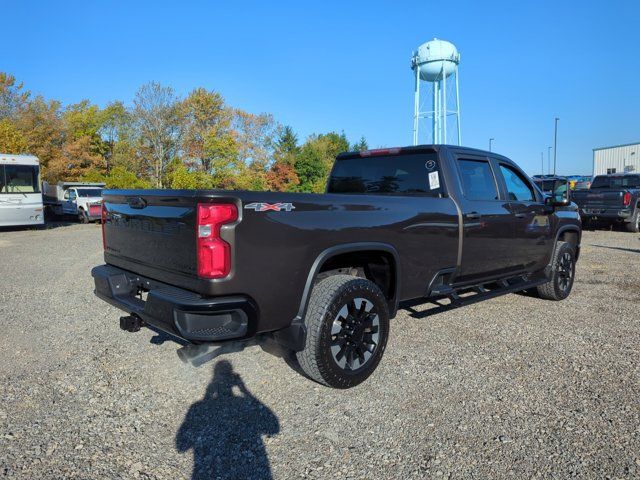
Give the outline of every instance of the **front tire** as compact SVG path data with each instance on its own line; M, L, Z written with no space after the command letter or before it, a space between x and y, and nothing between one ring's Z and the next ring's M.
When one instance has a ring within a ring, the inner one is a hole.
M556 246L552 267L552 275L550 281L537 287L537 292L541 298L555 301L562 300L568 297L572 288L575 276L575 249L571 243L559 241Z
M79 222L83 224L88 224L89 222L88 214L83 210L81 210L83 209L79 210L78 215Z
M346 389L357 385L367 379L377 367L383 355L387 343L389 328L389 317L387 300L376 284L368 280L347 275L335 275L322 280L314 286L305 317L305 323L307 330L305 348L296 354L300 366L306 375L319 383L335 388Z

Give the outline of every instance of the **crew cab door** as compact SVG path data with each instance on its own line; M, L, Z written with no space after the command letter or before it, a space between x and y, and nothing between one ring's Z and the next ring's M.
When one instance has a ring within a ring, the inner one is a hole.
M461 154L454 156L461 184L462 194L458 202L462 212L463 235L461 267L456 280L462 282L502 275L514 269L516 263L511 254L514 243L512 221L512 213L508 202L501 199L499 186L495 172L497 165L487 157Z
M511 251L514 264L520 269L533 271L544 268L548 261L554 239L552 233L550 213L545 207L542 198L522 171L513 165L501 160L495 160L498 166L499 180L502 184L505 197L508 201L508 207L512 216L512 225L514 237L513 247Z

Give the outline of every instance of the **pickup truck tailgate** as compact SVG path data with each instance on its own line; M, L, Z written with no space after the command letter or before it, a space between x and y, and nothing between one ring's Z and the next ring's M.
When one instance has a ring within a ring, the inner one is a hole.
M618 190L595 190L593 191L588 191L583 194L582 206L589 208L608 208L623 207L623 201L624 191Z
M104 236L105 258L108 263L152 277L170 274L195 278L197 274L195 219L197 201L192 192L185 193L178 191L175 195L168 195L166 191L142 191L138 192L128 191L126 196L105 191L103 203L105 211Z

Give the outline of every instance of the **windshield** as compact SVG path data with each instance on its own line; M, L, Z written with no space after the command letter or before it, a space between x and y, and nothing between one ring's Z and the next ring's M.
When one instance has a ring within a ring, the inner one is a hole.
M77 188L77 193L79 197L100 197L102 194L102 189L98 188Z
M628 175L624 176L596 176L591 186L591 189L610 189L633 188L640 188L640 175Z
M36 165L0 165L0 194L15 194L40 193L39 180L39 167Z

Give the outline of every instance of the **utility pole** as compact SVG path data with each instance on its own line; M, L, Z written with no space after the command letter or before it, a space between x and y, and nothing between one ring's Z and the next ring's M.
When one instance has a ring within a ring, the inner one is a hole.
M490 138L489 141L489 152L493 151L492 150L492 143L495 139L494 138Z
M548 148L548 174L551 174L551 167L550 156L550 152L552 148L550 145Z
M554 144L554 168L553 172L555 176L556 174L556 167L557 147L557 137L558 123L559 119L557 116L555 119L555 123Z

